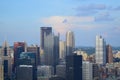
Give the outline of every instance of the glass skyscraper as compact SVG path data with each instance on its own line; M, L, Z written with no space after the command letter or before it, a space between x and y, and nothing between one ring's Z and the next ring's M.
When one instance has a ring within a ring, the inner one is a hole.
M45 61L45 51L44 53L45 42L46 36L50 35L51 33L52 35L52 27L40 27L40 64L42 64L43 65Z
M66 80L83 80L82 77L82 56L80 55L73 54L75 55L70 55L66 57Z
M40 36L41 34L40 39L41 43L40 41L41 47L40 45L41 49L44 49L44 43L45 39L44 41L45 38L44 37L52 33L52 27L41 27L40 30L41 33Z
M106 62L106 44L104 40L101 36L96 36L96 52L95 57L96 63L101 64L105 64Z

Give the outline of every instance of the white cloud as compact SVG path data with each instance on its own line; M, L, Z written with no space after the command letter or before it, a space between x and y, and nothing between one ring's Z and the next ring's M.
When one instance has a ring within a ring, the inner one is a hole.
M86 29L90 29L96 26L91 26L88 24L84 24L82 23L87 23L94 22L94 17L89 16L85 17L84 15L84 17L70 16L54 16L50 17L41 19L41 22L46 25L48 26L52 26L55 31L57 32L64 33L69 30L71 30L75 28L78 29L76 28Z

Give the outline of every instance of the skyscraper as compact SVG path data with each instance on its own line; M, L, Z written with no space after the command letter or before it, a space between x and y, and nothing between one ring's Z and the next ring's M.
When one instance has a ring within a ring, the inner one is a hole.
M43 65L52 65L53 67L54 63L53 60L54 62L54 55L53 57L54 53L54 50L53 52L54 48L54 35L52 34L48 34L50 35L44 36L45 40L44 43L45 41L44 46L44 55L43 53L44 57L44 60Z
M68 31L66 34L66 55L69 56L67 55L72 55L72 53L74 49L75 45L74 34L72 31Z
M36 44L35 46L31 46L27 47L27 52L31 52L35 53L36 57L36 65L39 65L40 63L40 50L38 46Z
M3 66L3 71L4 75L3 73L4 77L4 80L6 80L11 79L12 69L12 61L11 54L12 50L9 46L6 40L3 44L2 48L0 53L1 53L2 60Z
M44 62L45 58L45 53L44 55L45 51L44 53L45 41L45 36L47 36L51 34L52 34L52 27L41 27L40 30L40 63L43 64L44 64L45 60Z
M41 27L40 32L41 30L41 34L39 35L41 35L40 39L41 43L41 47L40 45L41 49L44 49L44 43L45 39L44 41L44 36L46 36L52 33L52 27Z
M73 55L70 55L66 57L66 80L83 80L82 77L82 56L80 55L75 55L77 54Z
M24 42L15 42L14 45L14 63L13 70L14 72L17 65L17 62L20 57L20 54L23 52L25 52L26 43Z
M100 36L96 36L96 52L95 57L96 63L101 64L105 64L106 62L106 45L104 39Z
M59 44L59 58L61 59L65 59L66 53L66 45L65 41L60 41Z
M106 62L108 63L112 63L113 62L113 58L112 47L109 45L107 45L106 48Z
M55 74L56 72L56 65L58 65L59 61L59 33L58 35L54 35L54 41L53 52L54 62L53 60L54 64L53 66L54 68L55 73L54 71Z
M43 51L39 53L41 53L40 56L41 64L43 65L47 65L54 66L54 68L56 64L57 65L58 64L59 56L59 33L57 36L52 33L52 27L41 27L41 51Z
M53 34L48 34L50 35L45 36L45 40L44 43L45 41L44 48L44 63L42 64L46 65L50 65L55 67L56 64L57 66L59 59L59 35L57 35L57 36Z

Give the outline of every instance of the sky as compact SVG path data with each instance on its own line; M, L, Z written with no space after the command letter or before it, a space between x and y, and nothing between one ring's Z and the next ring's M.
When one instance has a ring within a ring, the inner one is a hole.
M55 34L59 32L60 34L60 40L66 41L65 40L65 38L66 32L70 30L74 32L76 46L95 46L95 39L96 35L100 35L105 39L106 43L111 45L114 46L120 46L120 0L0 0L0 44L1 46L6 39L11 47L15 42L19 41L23 41L27 42L28 45L35 44L41 45L40 44L40 27L48 26L52 27Z

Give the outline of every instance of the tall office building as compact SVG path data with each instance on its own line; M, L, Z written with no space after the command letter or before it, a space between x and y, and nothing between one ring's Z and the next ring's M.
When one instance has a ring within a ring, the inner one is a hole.
M54 45L54 35L53 34L49 34L49 35L43 37L45 38L44 43L45 41L44 46L44 60L43 65L54 65L54 61L53 63L54 59L54 55L53 57L54 53L53 49Z
M93 64L87 61L84 61L82 65L83 65L82 69L83 71L82 70L83 74L83 80L93 80Z
M112 47L109 45L107 45L106 48L106 62L109 63L113 63L113 58Z
M41 49L44 49L44 43L45 45L44 40L45 42L44 37L45 36L46 36L52 33L52 27L41 27L40 32L41 30L41 34L39 35L41 35L40 39L41 43L41 47L40 45Z
M66 80L83 80L82 77L82 56L80 55L75 55L77 54L73 55L70 55L66 57Z
M54 56L54 68L55 68L55 71L56 71L56 65L58 65L59 62L59 34L58 35L54 35L54 47L53 47L53 51L54 51L53 53L55 54L53 56ZM55 73L56 73L56 72Z
M60 41L59 44L59 59L65 59L66 53L66 45L65 41Z
M1 55L3 67L3 70L4 80L8 80L11 79L12 69L12 61L11 54L12 50L9 46L6 40L3 44L3 45L1 49Z
M106 44L104 40L101 36L96 36L96 52L95 57L96 63L101 64L105 64L106 62Z
M20 58L20 54L23 52L25 52L26 43L24 42L14 42L14 61L13 72L14 72L17 65L18 59Z
M68 31L66 34L66 55L69 56L67 55L72 55L72 53L74 49L75 45L74 34L72 31Z
M40 65L40 50L38 46L37 45L33 45L28 47L27 48L27 52L31 52L35 53L36 57L36 65Z
M44 54L45 52L44 53L45 40L45 36L47 36L51 34L52 34L52 27L41 27L40 30L40 63L43 64L44 64L45 60L44 62L45 58Z
M55 36L54 34L50 34L46 36L43 37L45 37L45 41L43 42L45 42L44 47L44 63L42 64L46 65L50 65L54 67L54 69L57 64L58 64L59 60L59 35Z

